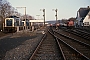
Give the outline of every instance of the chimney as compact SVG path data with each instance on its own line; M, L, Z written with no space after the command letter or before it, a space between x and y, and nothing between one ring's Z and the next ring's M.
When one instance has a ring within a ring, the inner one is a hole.
M90 6L87 6L87 8L90 8Z
M87 6L87 8L90 12L90 6Z

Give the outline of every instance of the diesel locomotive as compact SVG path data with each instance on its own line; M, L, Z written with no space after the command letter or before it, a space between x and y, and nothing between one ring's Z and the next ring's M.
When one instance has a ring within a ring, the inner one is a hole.
M22 22L19 17L15 16L11 16L7 18L5 18L5 19L4 32L16 32L17 28L18 25L19 27L22 26Z

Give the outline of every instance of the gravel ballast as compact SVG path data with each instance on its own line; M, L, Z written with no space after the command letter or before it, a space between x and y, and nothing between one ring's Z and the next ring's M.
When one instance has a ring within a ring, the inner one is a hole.
M43 36L43 34L36 34L37 38L36 36L35 38L24 41L23 43L15 48L11 49L12 50L7 51L5 57L1 60L28 60L32 54L38 44L41 40L41 39ZM15 38L16 37L14 36L10 38L14 38L13 37Z

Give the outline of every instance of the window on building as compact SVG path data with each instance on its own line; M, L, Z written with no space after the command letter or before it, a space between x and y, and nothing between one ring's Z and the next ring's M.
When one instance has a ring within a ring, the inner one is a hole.
M83 22L85 23L83 24L88 26L89 24L89 22Z

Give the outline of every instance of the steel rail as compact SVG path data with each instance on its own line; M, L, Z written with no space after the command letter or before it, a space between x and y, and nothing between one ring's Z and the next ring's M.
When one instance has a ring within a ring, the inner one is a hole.
M60 49L63 56L63 59L66 60L65 56L62 49L60 44L59 43L58 39L56 38L53 33L52 33L48 30L50 34L54 36L55 37L58 44Z
M37 47L29 59L30 60L32 60L33 57L36 53L42 43L46 36L46 33L41 40Z
M73 40L85 45L89 47L90 47L90 45L86 43L80 41L69 36L67 36L63 34L59 33L55 31L53 31L63 36Z
M85 58L85 59L90 60L90 58L89 58L79 51L67 43L55 35L53 34L55 37L61 41L68 46L81 55Z

